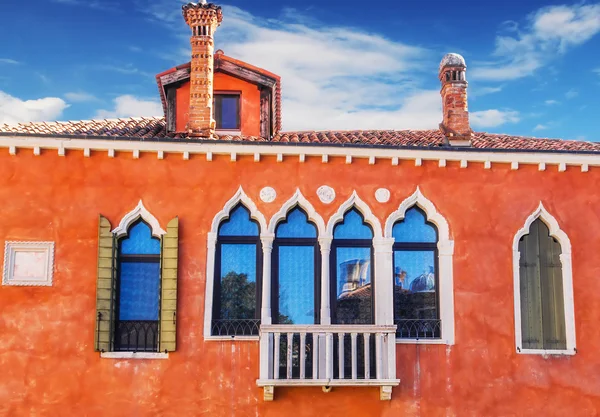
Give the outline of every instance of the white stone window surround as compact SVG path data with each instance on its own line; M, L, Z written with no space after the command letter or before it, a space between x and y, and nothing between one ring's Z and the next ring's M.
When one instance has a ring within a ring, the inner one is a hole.
M216 246L219 226L225 220L229 218L230 213L238 204L242 204L250 213L250 218L258 222L260 230L260 236L263 249L263 296L261 314L261 319L270 318L270 296L266 297L264 293L265 289L265 281L270 287L270 278L271 264L270 259L272 247L273 236L268 233L267 222L265 217L258 209L255 203L248 196L240 186L232 198L226 202L222 210L214 217L211 228L207 236L207 254L206 275L204 323L204 339L216 341L258 341L258 336L214 336L211 334L212 326L212 311L214 292L215 266ZM268 312L264 309L268 308Z
M130 226L140 219L144 221L150 226L153 237L160 239L166 234L165 230L161 228L160 224L157 218L148 211L143 204L141 199L137 206L131 211L124 216L119 224L112 232L118 238L127 236ZM151 352L139 352L117 351L111 352L101 352L100 357L104 359L117 359L142 360L169 359L169 353Z
M11 286L52 286L53 281L54 261L54 252L55 246L54 242L11 241L7 241L5 244L2 285ZM15 272L24 274L20 275L15 276Z
M541 201L539 206L526 220L524 225L516 234L513 240L513 269L514 291L515 337L517 353L524 354L555 355L576 355L576 337L574 313L574 304L571 249L571 243L566 233L560 229L558 222L545 208ZM520 259L519 242L522 237L528 234L531 224L539 218L548 227L550 236L556 239L562 248L560 258L562 269L564 309L565 319L566 349L562 350L530 349L523 349L522 344L521 319L520 274Z
M447 221L437 210L434 204L422 194L418 186L416 191L402 202L397 210L392 213L386 221L385 230L386 245L389 245L390 261L384 265L387 269L386 276L390 286L388 298L385 302L390 308L391 319L393 324L393 280L389 277L393 277L393 245L394 241L392 232L395 223L403 219L407 211L413 207L418 207L425 213L427 221L433 223L438 229L438 263L439 267L438 276L441 328L441 339L397 339L397 344L436 344L455 345L454 300L453 265L454 241L450 239L449 227Z

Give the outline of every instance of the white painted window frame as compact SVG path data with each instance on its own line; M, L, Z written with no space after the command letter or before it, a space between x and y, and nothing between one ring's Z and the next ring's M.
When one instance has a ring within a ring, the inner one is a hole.
M215 336L211 335L212 325L213 302L214 292L216 246L218 234L218 230L221 223L229 218L231 212L238 204L242 204L250 213L251 218L259 223L260 235L263 251L263 291L261 313L261 321L271 317L270 304L270 288L271 256L273 237L268 231L267 223L265 217L258 209L255 203L248 196L240 185L236 193L225 204L222 210L217 213L213 220L211 228L207 236L207 253L205 299L204 328L204 339L212 341L259 341L259 336ZM269 296L266 296L265 290L269 289ZM270 324L270 322L264 324Z
M9 286L33 286L40 287L53 285L54 258L55 242L41 242L19 241L7 241L5 244L2 285ZM44 276L39 279L27 279L15 278L13 275L15 261L15 257L18 252L30 253L34 252L45 253Z
M122 218L119 224L112 232L117 239L127 236L130 226L140 219L144 221L150 226L152 236L161 240L166 233L161 227L158 219L147 210L141 199L137 206ZM143 360L168 359L169 353L153 352L111 351L113 352L101 352L100 357L104 359L116 359L139 360ZM162 257L162 248L161 255Z
M513 240L513 264L514 298L515 332L516 351L520 354L555 355L576 355L576 337L574 311L574 304L571 247L571 243L566 233L561 230L557 220L545 208L541 201L539 206L526 220L524 225L516 234ZM519 242L522 237L528 234L531 224L539 218L549 229L549 234L557 240L562 248L560 257L562 274L566 340L566 349L562 350L532 349L523 349L522 345L521 316L520 271L520 259Z
M386 277L388 284L391 301L386 301L386 306L389 306L392 323L394 318L393 305L393 245L394 241L393 234L394 223L404 219L406 212L415 206L420 208L425 213L427 221L432 223L437 227L438 235L438 292L440 305L441 339L396 339L397 344L436 344L455 345L454 287L453 282L453 264L454 242L450 237L449 227L447 221L438 211L433 203L423 195L418 187L416 191L402 202L397 209L387 218L385 226L385 236L391 254L389 264L386 265L387 272Z

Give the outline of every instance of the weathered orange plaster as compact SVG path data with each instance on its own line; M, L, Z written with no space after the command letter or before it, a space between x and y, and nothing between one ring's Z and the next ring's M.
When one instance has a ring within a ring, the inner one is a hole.
M56 263L53 287L0 287L0 416L291 416L297 417L362 416L595 416L600 408L600 332L596 331L600 320L600 263L599 168L584 174L574 167L560 174L555 165L540 173L535 166L521 165L518 171L500 163L487 170L473 162L464 170L455 162L441 169L431 160L416 168L411 160L392 167L389 160L377 160L375 166L357 157L349 166L339 157L324 165L319 158L308 158L304 164L289 156L280 163L265 155L258 164L245 155L232 163L227 155L216 155L211 163L199 154L184 162L180 154L167 154L159 161L154 153L142 153L137 161L127 152L108 159L106 152L94 151L89 159L79 151L67 151L65 158L47 150L35 157L31 150L19 149L16 157L0 149L0 240L50 240L56 242ZM397 374L401 381L390 402L381 402L377 388L335 388L327 395L318 388L276 388L274 402L263 403L262 390L257 387L259 342L204 342L203 332L207 234L213 218L241 185L268 220L298 187L326 221L355 189L382 223L418 185L449 223L455 246L454 263L456 346L397 345ZM177 351L166 360L103 360L94 350L96 260L98 214L107 216L114 227L141 199L163 226L176 215L180 220L180 247ZM519 356L515 351L511 239L541 200L572 242L577 354L571 357ZM337 197L332 205L321 204L315 192L324 183L336 189ZM273 186L279 195L274 203L264 204L258 196L263 186ZM373 194L378 187L390 188L392 196L388 204L377 203Z
M241 134L248 136L260 136L260 91L256 85L223 73L218 72L214 74L214 91L219 92L232 91L241 93L241 99L240 103L241 111ZM176 128L178 132L184 132L189 118L190 86L189 81L178 87L176 96L177 108Z

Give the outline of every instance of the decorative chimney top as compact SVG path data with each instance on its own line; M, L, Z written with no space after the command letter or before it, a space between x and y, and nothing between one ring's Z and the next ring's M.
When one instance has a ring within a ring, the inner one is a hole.
M470 127L468 110L466 70L467 66L465 60L461 55L454 53L449 53L443 57L439 67L439 78L442 86L441 91L443 111L443 121L440 125L441 132L447 137L448 143L452 146L471 146L472 131Z

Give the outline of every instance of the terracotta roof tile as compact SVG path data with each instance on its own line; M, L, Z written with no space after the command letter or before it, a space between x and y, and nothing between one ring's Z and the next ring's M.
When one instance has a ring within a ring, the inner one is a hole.
M42 135L61 136L78 136L95 138L165 139L163 138L178 139L187 138L181 133L167 134L163 117L154 118L138 118L57 122L45 122L23 123L15 125L0 125L0 135L9 135L14 134L32 136ZM392 131L388 130L283 132L275 136L270 142L279 143L328 144L358 146L362 145L400 147L441 147L445 145L445 137L439 129L417 131L413 130ZM474 134L471 148L480 149L583 152L600 152L600 143L594 142L574 141L483 133L479 132ZM219 140L238 142L268 142L265 138L250 136L238 136L224 135L218 136Z

